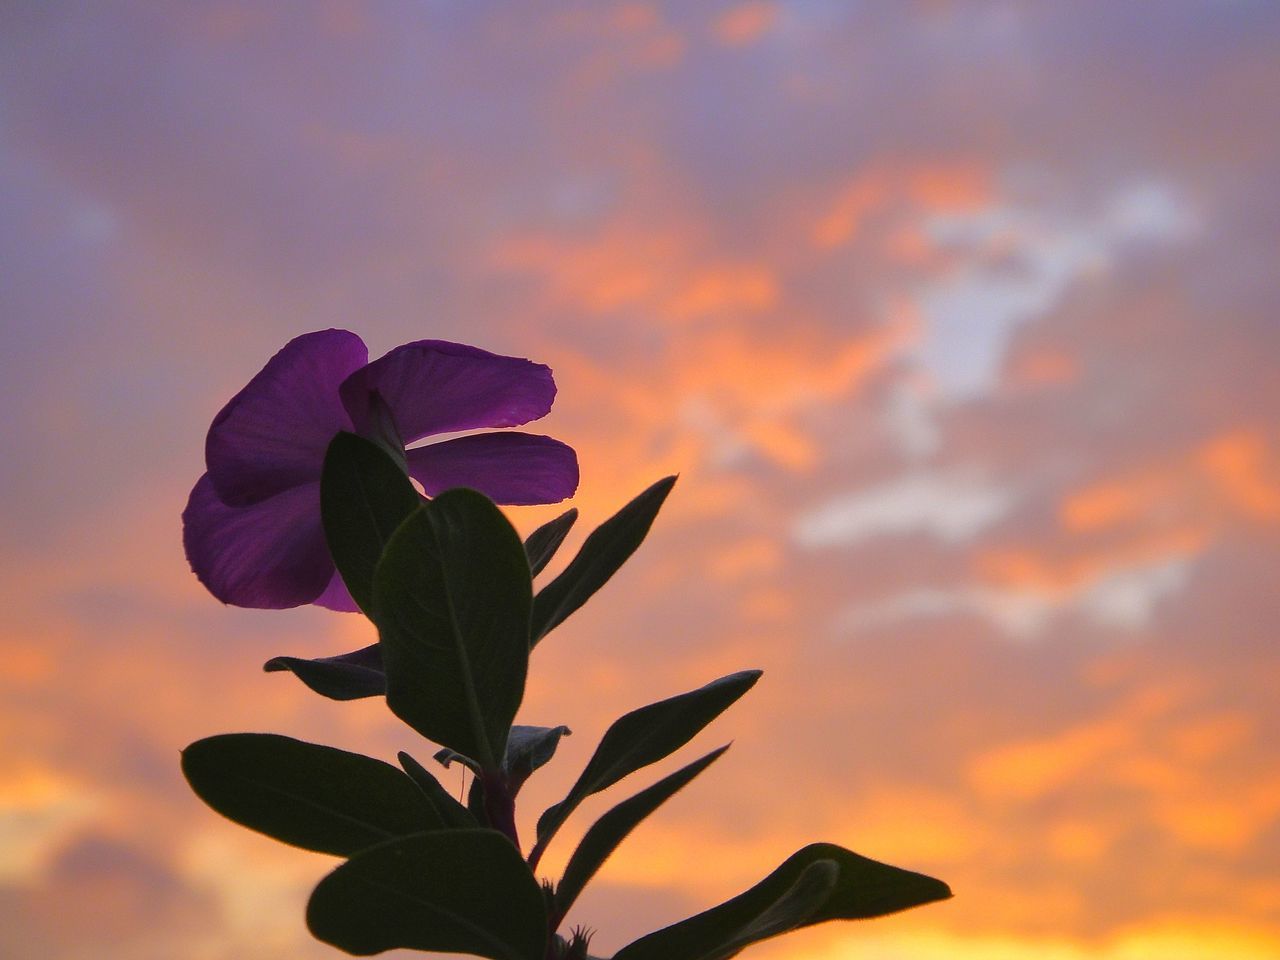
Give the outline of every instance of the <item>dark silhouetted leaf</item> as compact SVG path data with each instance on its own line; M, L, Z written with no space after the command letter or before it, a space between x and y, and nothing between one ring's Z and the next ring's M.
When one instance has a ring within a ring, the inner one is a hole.
M263 665L266 672L290 671L312 690L331 699L343 701L385 695L386 683L379 644L375 644L350 653L336 656L312 659L283 656L273 658Z
M936 879L865 858L832 844L817 843L801 849L756 886L721 905L637 940L617 953L613 960L726 960L747 945L788 930L836 919L867 919L950 897L949 887ZM831 868L812 869L820 863L834 864L839 872L826 894L821 895Z
M727 744L673 773L608 811L587 831L570 859L560 883L556 888L555 901L557 916L565 916L583 889L616 848L637 825L705 769L729 748Z
M509 840L495 831L480 829L429 832L393 840L362 852L324 878L312 893L307 912L309 930L320 940L355 955L369 955L396 948L471 954L502 960L543 960L548 934L543 897L538 884Z
M610 726L580 777L564 800L546 810L537 823L537 842L530 861L536 865L543 849L577 805L589 795L605 789L636 770L667 756L684 745L716 717L754 685L761 674L759 670L749 670L722 677L698 689L640 708L621 717Z
M554 556L578 517L577 508L573 508L535 529L524 542L524 547L529 564L532 576L536 577L546 566Z
M528 566L518 535L499 509L481 493L455 488L424 504L399 528L388 545L375 575L375 610L387 680L387 704L394 713L428 739L476 760L486 771L499 769L512 722L523 696L529 656L528 632L532 589Z
M677 479L672 475L652 485L589 535L578 553L565 569L538 593L534 602L531 637L534 644L579 608L606 583L639 546L647 534L657 513Z
M357 435L343 432L330 442L325 458L321 482L321 514L327 542L335 564L353 599L367 613L371 612L374 573L382 552L396 529L422 502L403 468L380 445Z
M286 843L322 852L347 856L388 839L442 826L441 818L410 779L398 769L374 758L271 734L242 733L210 737L193 743L182 754L182 770L196 794L214 809L234 821Z
M397 756L406 773L420 789L441 819L447 828L474 828L480 825L466 807L453 797L435 777L413 757L402 750Z
M436 752L432 757L446 769L456 762L478 775L484 773L478 762L471 758L448 748L444 748Z
M702 960L727 960L751 944L800 928L831 895L839 879L839 866L835 861L823 859L809 864L784 894L763 912L733 933L727 941L705 956Z

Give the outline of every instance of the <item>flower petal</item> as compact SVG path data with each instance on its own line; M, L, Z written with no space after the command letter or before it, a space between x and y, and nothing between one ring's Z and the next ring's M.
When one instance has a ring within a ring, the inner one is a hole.
M369 394L376 391L390 408L401 438L407 444L429 435L488 427L516 426L547 415L557 390L549 367L524 359L493 354L475 347L444 341L424 340L402 345L352 374L342 386L342 398L358 432L365 432Z
M317 605L332 610L340 612L359 612L359 607L351 596L340 574L335 570L332 577L323 592L312 602Z
M332 329L305 334L288 342L215 417L206 440L206 465L214 487L224 504L241 506L261 501L294 486L318 479L327 445L338 431L352 428L338 391L342 382L367 362L367 349L359 337L347 331Z
M580 476L576 454L570 446L549 437L515 432L502 432L471 435L410 449L406 452L409 474L420 483L427 494L434 495L452 487L469 487L485 494L497 503L515 505L554 503L573 496Z
M219 499L207 473L195 484L183 515L183 539L187 557L198 578L218 600L237 606L270 609L294 607L314 601L329 584L334 572L321 524L318 481L294 487L264 501L245 507L228 506Z

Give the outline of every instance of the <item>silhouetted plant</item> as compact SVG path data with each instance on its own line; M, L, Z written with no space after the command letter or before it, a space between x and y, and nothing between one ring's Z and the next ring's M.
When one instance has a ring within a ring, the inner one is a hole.
M532 648L602 587L641 544L674 483L673 476L653 484L587 537L575 558L535 593L534 581L555 554L578 515L571 509L522 540L491 498L463 486L423 498L411 484L404 445L412 440L396 416L417 376L428 393L442 356L494 376L481 393L530 393L502 382L501 372L533 380L543 396L516 416L494 404L481 417L452 417L475 426L510 426L545 414L555 390L547 368L438 341L410 344L367 366L344 331L326 331L293 341L216 419L210 433L210 474L228 459L248 477L201 478L184 517L192 566L217 595L248 605L283 606L350 598L377 628L378 643L353 653L316 659L278 657L266 662L267 671L290 671L315 692L338 701L382 695L396 717L439 747L435 761L463 764L475 775L465 804L454 798L418 759L400 752L398 767L371 757L271 734L226 734L197 741L183 752L182 769L195 792L218 813L283 842L345 858L312 892L306 919L314 936L351 954L368 955L395 948L466 953L503 960L585 960L590 936L582 929L562 933L564 919L587 883L634 827L725 753L723 745L617 804L586 831L558 881L538 880L537 867L554 836L583 800L677 751L755 684L760 671L739 672L627 713L612 724L563 800L542 812L526 856L516 828L516 800L525 780L551 760L568 728L516 725ZM863 857L830 843L805 846L744 894L622 947L613 960L722 960L765 938L820 922L879 916L951 896L944 882ZM523 491L507 502L547 502L577 485L576 457L570 465L558 441L536 438L505 446L473 475ZM262 437L263 410L288 399L291 390L303 398L338 396L326 422L337 421L314 472L297 449L319 438L310 412L308 437L288 437L288 416L280 418L281 440ZM312 521L305 502L282 504L267 529L242 530L313 474L317 475L323 556L306 556L297 527ZM239 452L215 433L238 413L249 426ZM401 396L388 400L375 373L390 369ZM518 463L522 447L543 459L533 470ZM271 459L292 441L290 471ZM336 566L344 591L320 582ZM235 537L248 535L247 558L235 555ZM254 580L255 557L271 567L265 579ZM344 361L325 365L337 345Z

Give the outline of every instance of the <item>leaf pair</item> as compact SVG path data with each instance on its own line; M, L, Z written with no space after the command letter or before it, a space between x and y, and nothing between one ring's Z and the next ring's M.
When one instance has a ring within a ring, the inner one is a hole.
M194 743L183 752L182 769L197 796L228 818L285 843L350 858L319 883L309 902L308 920L314 935L351 953L370 954L397 947L472 953L498 960L541 960L547 931L546 904L535 880L509 839L494 831L481 828L426 770L402 753L408 774L371 757L271 734L245 733L211 737Z
M530 856L531 865L535 866L554 835L584 799L613 785L631 773L666 757L681 747L755 684L762 672L753 669L726 676L695 690L645 706L624 715L609 727L592 757L564 800L546 810L539 819L537 826L537 842Z
M288 844L346 857L389 839L445 826L444 818L433 799L404 772L375 758L273 734L242 733L213 736L193 743L182 754L182 770L195 793L216 811L243 825Z
M718 679L703 687L629 712L609 727L585 769L564 800L545 811L538 823L538 838L528 861L534 869L555 834L584 798L606 789L635 771L664 758L683 746L724 710L754 685L761 672L746 671ZM671 774L607 811L584 835L570 859L553 896L553 929L559 925L591 878L635 827L728 750L727 744Z

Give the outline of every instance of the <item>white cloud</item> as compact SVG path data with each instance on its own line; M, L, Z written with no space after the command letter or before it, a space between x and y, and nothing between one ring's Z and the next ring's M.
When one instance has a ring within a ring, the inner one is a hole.
M1076 602L1078 607L1098 624L1119 628L1136 629L1146 624L1160 603L1180 590L1188 579L1192 558L1183 554L1149 564L1117 571L1090 583L1080 593Z
M941 433L927 399L921 391L910 384L899 382L894 385L889 395L887 406L884 412L884 423L889 433L898 443L903 452L914 460L924 460L936 453L941 443Z
M1148 624L1160 605L1186 584L1194 557L1187 554L1179 554L1147 563L1110 569L1069 589L1052 591L1030 588L998 588L981 585L913 590L844 612L837 625L841 632L864 633L909 620L946 618L955 615L972 615L984 618L1009 640L1032 641L1059 617L1074 615L1097 627L1122 631L1139 629Z
M977 472L970 470L953 470L948 472L914 472L883 485L857 491L834 499L801 516L793 527L794 540L803 547L814 548L837 545L853 545L875 537L924 533L951 544L967 540L1006 515L1017 499L1013 488L991 485Z
M927 376L929 391L907 385L903 390L915 394L918 410L909 418L902 416L902 399L894 396L885 418L906 453L916 457L924 455L922 420L932 420L937 408L981 398L994 392L1001 384L1007 353L1019 328L1049 316L1081 281L1109 272L1128 252L1182 243L1193 237L1199 225L1191 204L1170 184L1151 178L1141 178L1118 185L1091 216L1072 216L1056 210L1010 203L928 217L922 227L934 243L955 255L958 262L943 274L925 279L912 294L922 322L922 335L906 357L909 366Z
M1050 314L1078 281L1110 269L1127 246L1178 244L1194 234L1196 219L1191 207L1168 184L1152 179L1139 179L1116 187L1094 216L1071 218L1057 212L1008 205L931 217L924 226L936 243L962 253L962 263L946 275L924 283L916 295L926 330L915 359L931 376L943 400L957 402L984 395L998 386L1006 352L1018 327Z

